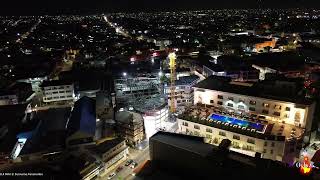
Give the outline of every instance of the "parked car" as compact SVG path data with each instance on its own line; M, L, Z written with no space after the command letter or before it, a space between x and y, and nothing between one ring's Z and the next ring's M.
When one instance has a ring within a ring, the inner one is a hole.
M131 159L129 160L125 163L125 166L129 166L132 162L133 164L133 160Z
M137 167L138 163L137 162L133 162L130 167L133 169Z
M108 179L111 179L117 174L114 172L112 173L108 176Z

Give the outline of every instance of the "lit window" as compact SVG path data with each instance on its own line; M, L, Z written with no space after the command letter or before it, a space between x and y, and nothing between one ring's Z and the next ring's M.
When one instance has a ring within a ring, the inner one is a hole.
M262 105L264 106L262 107L269 108L270 105L267 103L263 103Z
M249 104L252 105L256 105L256 101L250 100Z
M279 105L275 105L274 108L275 109L281 110L281 106Z

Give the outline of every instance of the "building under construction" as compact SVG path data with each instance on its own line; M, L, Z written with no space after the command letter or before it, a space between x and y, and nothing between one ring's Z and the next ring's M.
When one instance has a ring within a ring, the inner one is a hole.
M159 78L149 77L136 77L134 78L127 78L119 79L115 80L115 85L117 102L120 106L121 107L126 107L131 106L136 102L141 99L148 99L152 96L155 95L160 94L160 82Z

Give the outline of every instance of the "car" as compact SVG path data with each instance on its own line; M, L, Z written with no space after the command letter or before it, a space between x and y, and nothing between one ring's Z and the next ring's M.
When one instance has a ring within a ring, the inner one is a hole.
M114 172L112 173L108 176L108 179L111 179L117 174Z
M137 162L133 162L130 167L133 169L136 167L137 167L138 163Z
M123 168L123 166L119 166L116 170L117 173L121 171Z
M133 160L131 159L129 160L125 163L125 166L129 166L132 162L133 164Z

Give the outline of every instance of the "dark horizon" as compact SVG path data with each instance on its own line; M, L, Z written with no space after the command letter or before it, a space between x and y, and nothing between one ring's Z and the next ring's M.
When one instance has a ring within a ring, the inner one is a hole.
M66 1L60 0L45 2L28 1L18 2L13 0L4 6L0 7L0 15L42 15L49 14L47 15L70 14L93 14L107 12L138 12L142 11L146 12L159 11L191 10L212 9L245 9L268 8L276 8L274 9L283 8L285 9L290 8L320 8L320 3L316 0L244 0L226 0L222 1L218 0L201 0L193 1L189 0L185 1L179 0L171 0L153 1L141 0L137 1L123 0L113 0L101 2L78 1L72 0Z

